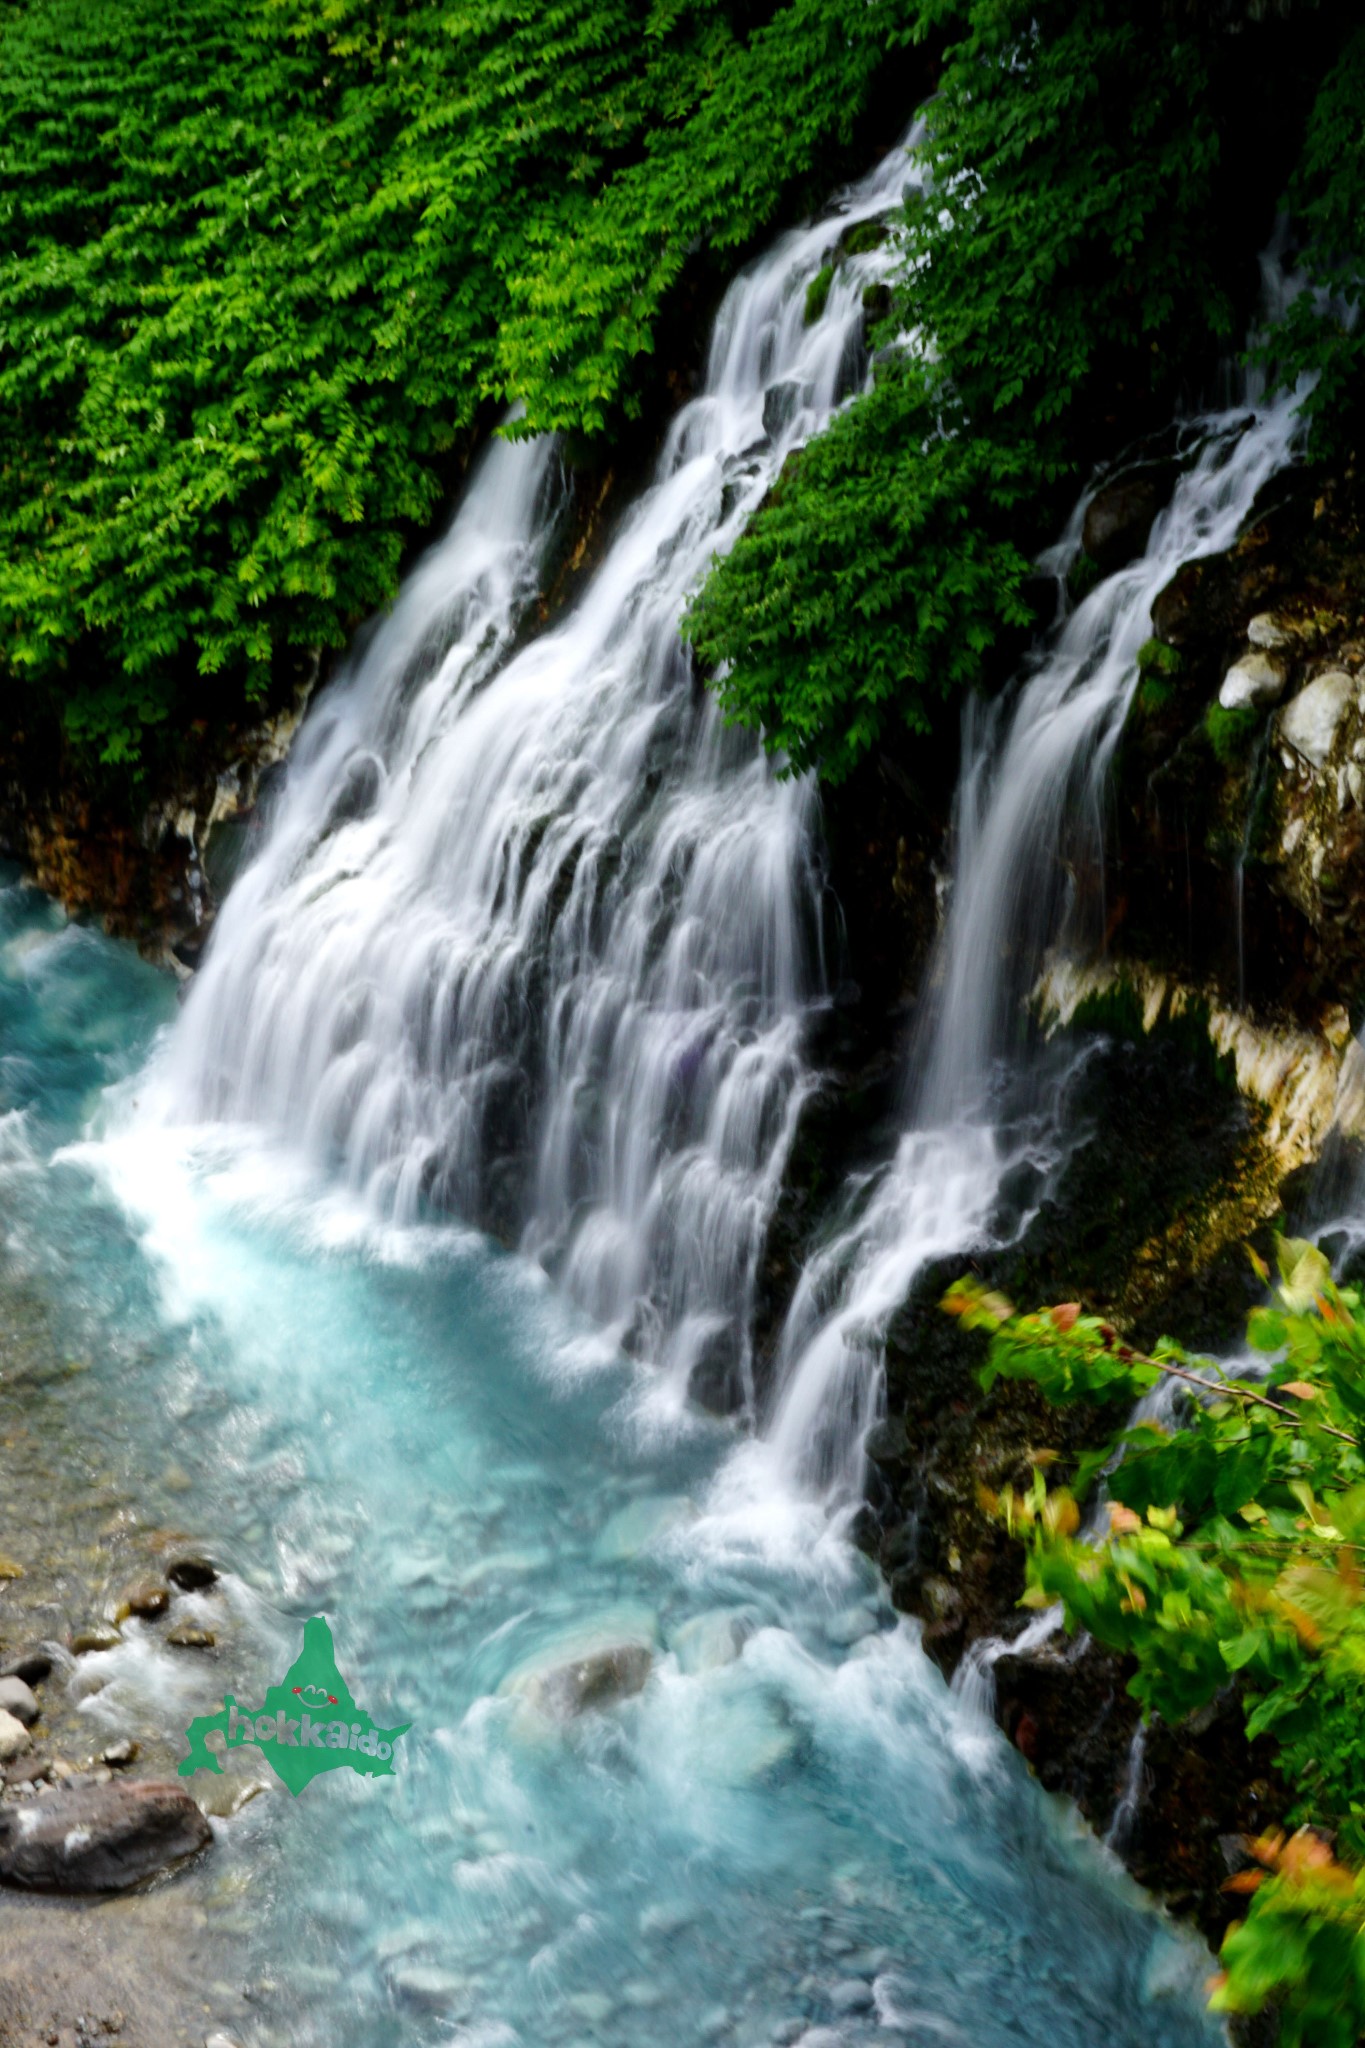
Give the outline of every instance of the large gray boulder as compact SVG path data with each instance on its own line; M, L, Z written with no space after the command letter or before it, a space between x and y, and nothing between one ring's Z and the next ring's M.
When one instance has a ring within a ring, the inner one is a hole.
M132 1782L118 1780L103 1784L72 1782L41 1798L0 1806L0 1883L31 1890L76 1893L123 1891L203 1850L213 1838L208 1820L188 1793L171 1782L151 1780Z

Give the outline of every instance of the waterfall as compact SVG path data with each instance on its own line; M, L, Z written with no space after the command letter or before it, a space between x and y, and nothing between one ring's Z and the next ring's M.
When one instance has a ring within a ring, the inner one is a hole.
M787 233L728 290L715 323L703 390L671 423L654 474L582 598L554 628L514 645L555 516L554 453L544 442L496 442L471 482L456 520L309 720L259 855L227 900L163 1068L163 1106L180 1122L252 1122L278 1134L401 1222L433 1210L493 1225L542 1262L613 1336L670 1367L677 1390L751 1399L750 1312L759 1255L809 1076L804 1049L810 1012L824 991L814 783L780 779L752 738L726 730L678 638L680 612L714 554L730 545L787 458L863 380L862 294L889 259L874 252L841 261L820 319L806 324L806 287L850 226L888 211L914 173L906 144L811 226Z
M1055 1107L1063 1088L1040 1062L1031 1072L1012 1057L1043 953L1051 942L1094 943L1104 931L1086 931L1087 892L1076 878L1101 876L1104 779L1138 679L1137 653L1149 633L1153 600L1183 562L1230 546L1263 484L1291 459L1297 431L1296 400L1203 417L1183 430L1188 462L1141 558L1107 578L1056 628L1010 698L988 715L969 711L957 805L956 861L946 924L930 979L929 1023L914 1050L911 1125L861 1216L810 1261L783 1336L778 1397L768 1433L790 1479L847 1499L861 1482L861 1442L879 1409L886 1324L926 1265L947 1253L989 1249L997 1242L997 1194L1006 1171L1025 1161L1046 1171L1065 1144ZM1061 574L1079 541L1084 500L1045 565ZM1015 1081L1008 1120L1001 1112L1006 1082Z

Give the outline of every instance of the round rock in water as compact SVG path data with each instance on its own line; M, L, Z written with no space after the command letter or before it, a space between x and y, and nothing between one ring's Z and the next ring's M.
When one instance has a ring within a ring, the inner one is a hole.
M105 1652L116 1648L122 1639L117 1629L105 1624L97 1624L76 1633L71 1640L72 1654L79 1655Z
M207 1558L194 1555L178 1559L169 1566L167 1576L172 1585L183 1591L201 1591L216 1583L218 1576L217 1568Z
M145 1581L127 1589L119 1605L116 1618L120 1620L130 1615L145 1619L156 1619L165 1614L170 1602L170 1591L165 1585L154 1581Z
M28 1727L39 1718L39 1703L28 1685L19 1677L0 1678L0 1711L10 1715Z
M0 1710L0 1764L7 1764L27 1752L32 1746L32 1739L23 1723L11 1713Z
M0 1678L19 1678L31 1687L40 1683L50 1675L53 1667L53 1657L51 1652L41 1646L34 1645L23 1650L0 1666Z

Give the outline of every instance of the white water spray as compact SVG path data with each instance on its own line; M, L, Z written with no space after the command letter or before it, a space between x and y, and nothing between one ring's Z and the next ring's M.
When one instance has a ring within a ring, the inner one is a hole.
M888 210L913 172L903 147L813 226L787 234L729 290L716 321L704 390L673 422L655 472L583 598L558 626L507 657L551 523L548 447L496 444L473 481L455 524L310 722L262 854L228 899L169 1057L169 1112L179 1119L258 1122L281 1133L402 1222L430 1207L487 1223L521 1239L609 1331L670 1366L680 1393L702 1368L714 1397L751 1397L750 1324L756 1265L808 1079L804 1024L823 988L813 783L779 780L753 740L727 731L679 641L678 618L715 551L729 547L791 452L861 379L862 291L887 259L872 253L839 264L821 318L806 324L806 288L846 228Z
M1058 629L1011 707L990 718L969 717L958 803L956 869L945 930L932 976L932 1021L914 1061L915 1121L860 1219L811 1262L789 1315L772 1435L790 1478L846 1499L861 1486L861 1441L879 1409L886 1325L925 1266L948 1253L982 1251L998 1243L997 1199L1005 1172L1025 1162L1047 1171L1065 1141L1046 1099L1006 1127L997 1117L999 1098L1044 950L1071 922L1075 873L1085 865L1101 871L1104 779L1138 679L1137 653L1150 631L1152 601L1183 562L1230 546L1263 484L1290 460L1297 430L1293 398L1274 405L1201 419L1187 430L1198 451L1152 531L1145 556L1103 581ZM1079 540L1082 504L1048 565L1062 574Z

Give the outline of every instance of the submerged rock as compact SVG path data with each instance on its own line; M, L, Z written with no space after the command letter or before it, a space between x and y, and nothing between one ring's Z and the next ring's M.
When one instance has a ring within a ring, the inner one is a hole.
M169 1630L166 1637L167 1644L178 1648L211 1649L216 1645L216 1637L213 1631L185 1623L178 1623Z
M624 1643L591 1650L571 1660L526 1675L516 1686L544 1715L557 1720L571 1719L592 1708L605 1707L641 1691L649 1678L653 1660L651 1650L640 1643Z
M168 1567L167 1577L172 1585L183 1591L201 1591L215 1584L219 1575L215 1566L206 1558L196 1555L188 1555L175 1561Z
M170 1782L67 1783L40 1800L0 1810L0 1883L27 1889L75 1893L123 1891L201 1851L213 1839L209 1822L189 1794Z
M388 1972L388 1980L396 1995L406 2003L424 2011L449 2013L453 2010L468 2006L469 1984L467 1979L437 1965L418 1961L399 1964Z
M170 1591L165 1585L154 1581L145 1581L127 1589L116 1611L116 1620L121 1621L131 1615L144 1619L157 1619L166 1613L170 1600Z
M71 1640L71 1648L74 1655L79 1656L86 1654L106 1652L117 1647L121 1639L118 1629L108 1625L97 1624L75 1634Z
M27 1648L0 1665L0 1678L18 1678L31 1687L40 1683L50 1675L53 1667L53 1656L47 1649L36 1645Z

